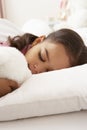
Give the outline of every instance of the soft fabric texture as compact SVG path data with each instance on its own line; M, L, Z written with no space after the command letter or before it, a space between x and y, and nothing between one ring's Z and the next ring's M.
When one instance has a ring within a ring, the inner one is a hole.
M1 44L0 47L0 77L8 78L16 81L20 84L22 84L27 78L31 76L31 72L29 70L27 66L27 63L23 54L15 48L7 47L1 47ZM6 19L0 19L0 43L2 42L6 43L4 44L6 45L8 36L13 36L11 37L18 35L22 35L23 33L17 26L10 21Z
M6 19L1 19L0 17L0 42L4 42L7 41L8 36L12 36L13 37L14 36L23 34L22 30L19 28L14 24L10 21Z
M82 38L86 46L87 46L87 27L83 27L85 28L80 28L74 30L82 37Z
M87 64L79 66L70 68L44 73L33 75L27 80L23 83L21 87L9 94L1 98L0 99L0 121L5 121L31 117L48 115L55 114L66 113L70 112L83 110L87 109L87 78L86 80L87 74ZM17 76L18 72L16 73L15 71L15 78L22 78ZM5 22L4 28L5 30L5 26L8 26L7 22ZM13 27L11 26L12 29L10 30L14 30L14 24ZM21 67L18 69L22 69L22 72L24 68L25 67L22 68ZM3 29L2 28L3 34L5 33ZM10 27L10 22L9 24L9 29ZM4 61L3 62L7 61L7 59ZM8 32L10 31L8 28ZM1 25L3 23L2 21ZM85 30L84 33L86 33Z
M25 82L21 87L12 93L11 93L6 96L1 98L0 101L0 121L12 120L17 119L33 117L38 116L49 115L54 114L65 113L70 112L83 110L87 109L87 78L86 80L87 74L87 64L83 65L71 68L61 70L50 72L34 75L32 75L30 79Z
M51 31L52 33L52 29L51 29L46 21L38 19L33 19L26 21L23 26L22 29L23 32L27 33L31 33L38 36L44 35L48 35Z
M21 84L31 76L31 71L28 69L27 62L23 54L15 48L11 47L4 47L0 46L0 77L2 78L6 78L11 79L19 83L20 84Z

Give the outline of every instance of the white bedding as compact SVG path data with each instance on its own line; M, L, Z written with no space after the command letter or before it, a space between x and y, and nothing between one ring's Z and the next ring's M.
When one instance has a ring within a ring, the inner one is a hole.
M87 109L87 78L86 80L87 74L87 64L84 65L67 69L60 70L51 72L34 75L33 75L18 89L4 97L3 96L0 100L0 121L11 120L19 119L24 118L39 116L56 114L65 113L76 111L84 110Z
M18 89L12 93L11 93L4 97L0 99L0 121L16 120L17 119L33 117L38 116L50 115L55 114L66 113L75 111L86 110L87 108L87 78L86 80L87 74L87 64L84 65L70 68L69 68L51 72L34 75L28 80ZM11 24L11 27L9 22L3 21L4 22L4 26L8 26L8 31L10 30L9 28L11 28L11 33L12 31L12 25L14 31L14 25Z
M0 130L87 130L87 111L81 111L79 112L71 113L58 115L50 116L43 117L33 118L21 120L12 121L8 122L0 122Z

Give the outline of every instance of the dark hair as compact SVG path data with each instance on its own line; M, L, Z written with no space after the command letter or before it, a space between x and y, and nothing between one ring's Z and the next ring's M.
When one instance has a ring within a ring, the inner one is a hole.
M26 33L20 36L21 35L19 35L12 38L9 36L8 38L8 42L9 42L11 47L14 47L18 49L19 50L21 50L26 46L33 43L33 42L37 37L38 39L38 36L28 33Z
M70 61L71 66L81 65L87 63L87 48L84 43L82 39L79 34L74 31L70 29L60 29L60 30L50 33L45 39L45 40L49 40L51 42L55 44L61 44L65 47L68 57L69 55ZM10 42L10 46L15 47L20 50L21 50L27 45L32 44L33 41L37 38L39 37L32 34L28 33L23 34L25 35L20 36L16 36L12 38L10 37L8 37L8 41Z
M47 36L48 37L44 40L50 40L50 42L59 44L63 44L63 45L65 48L68 55L70 59L71 66L81 65L87 63L87 48L79 34L74 31L70 29L60 29L60 30L53 32Z

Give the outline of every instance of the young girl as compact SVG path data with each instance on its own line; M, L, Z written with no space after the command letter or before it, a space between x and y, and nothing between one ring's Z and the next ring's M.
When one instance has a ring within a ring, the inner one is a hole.
M53 32L46 37L44 36L38 37L34 35L30 34L27 33L21 36L16 36L12 38L10 37L8 37L8 41L5 43L1 43L2 47L4 45L14 47L21 51L24 54L28 64L29 69L30 69L33 74L36 74L49 71L62 69L84 64L87 63L87 48L84 43L81 37L74 31L70 29L63 29ZM4 91L5 94L11 92L11 86L15 87L13 88L18 88L18 87L17 83L8 79L2 79L4 78L0 79L0 85Z

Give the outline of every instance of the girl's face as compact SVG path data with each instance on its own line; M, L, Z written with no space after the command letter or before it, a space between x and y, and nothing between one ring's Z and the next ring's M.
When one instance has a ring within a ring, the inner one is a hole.
M70 67L70 65L69 58L63 45L62 44L58 44L50 43L49 41L45 41L40 43L36 45L34 45L30 50L29 49L25 55L26 59L28 63L29 68L33 74L36 74L49 71L56 70L57 70Z

